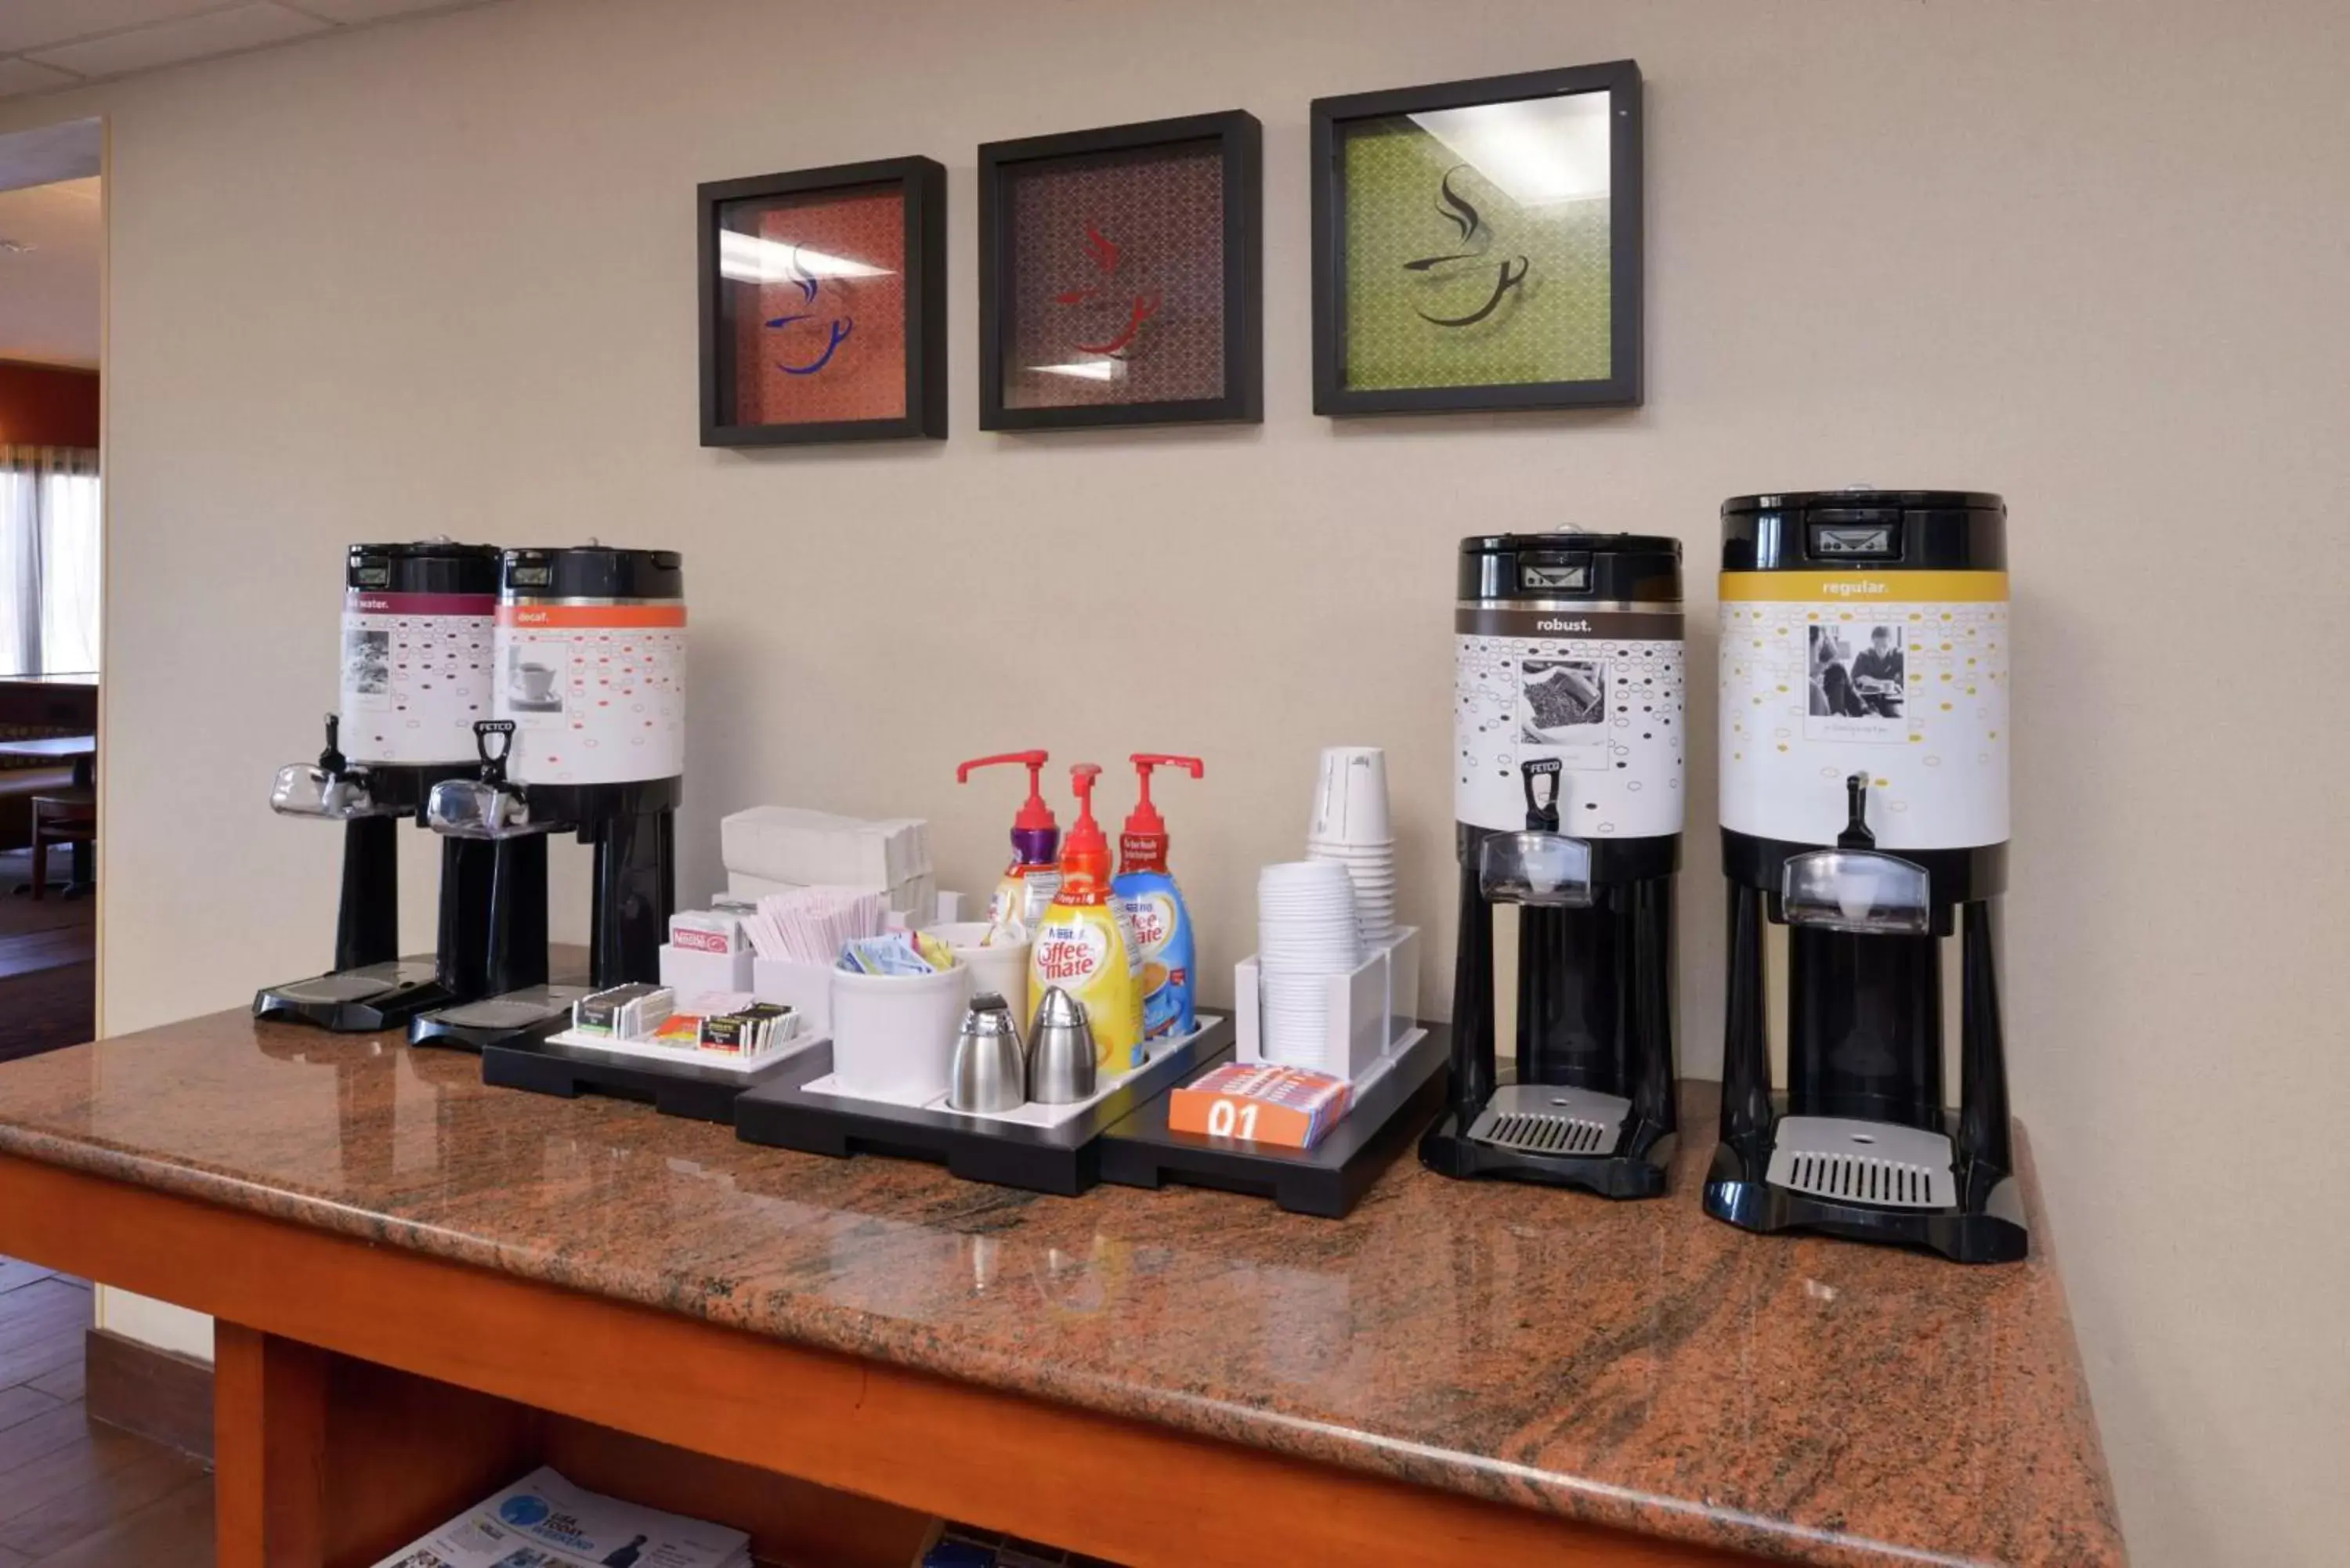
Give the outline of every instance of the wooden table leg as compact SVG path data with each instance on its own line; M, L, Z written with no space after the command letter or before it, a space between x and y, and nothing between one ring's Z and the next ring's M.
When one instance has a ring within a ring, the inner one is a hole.
M214 1385L216 1541L218 1568L320 1568L325 1561L328 1386L326 1352L224 1320L215 1324Z

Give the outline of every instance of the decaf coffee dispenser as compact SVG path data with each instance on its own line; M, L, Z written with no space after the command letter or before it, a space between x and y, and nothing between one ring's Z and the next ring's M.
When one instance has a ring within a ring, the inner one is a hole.
M1453 768L1460 900L1450 1106L1419 1144L1422 1162L1447 1176L1499 1178L1580 1188L1619 1199L1660 1194L1675 1132L1671 989L1673 898L1685 796L1684 656L1679 542L1655 536L1545 534L1464 539L1459 557ZM1497 1082L1494 904L1518 905L1514 1071L1510 1083Z
M488 857L453 840L442 847L438 950L432 956L402 958L399 953L398 828L402 820L419 821L432 786L472 771L475 751L472 724L492 709L491 668L499 565L497 548L434 539L416 544L353 545L348 553L342 624L342 671L338 708L326 719L326 746L316 763L279 769L270 799L277 813L342 823L344 846L334 970L325 974L263 990L255 1000L256 1016L306 1022L339 1032L397 1027L420 1012L485 994L504 979L491 959Z
M1803 1231L1925 1247L1963 1262L2014 1261L2028 1250L2011 1147L1991 900L2004 891L2009 817L2009 630L2004 503L1992 493L1864 490L1735 497L1722 506L1720 799L1730 897L1728 1004L1721 1137L1703 1196L1709 1213L1752 1231ZM1960 938L1959 1110L1945 1110L1943 940ZM1786 995L1770 996L1767 926L1785 928ZM1784 1022L1786 1085L1774 1095L1770 1044L1773 1017Z
M482 736L477 776L438 785L428 803L427 821L442 835L544 850L544 835L571 829L595 851L588 983L536 984L419 1018L410 1026L412 1042L472 1048L552 1033L587 990L659 979L659 954L675 903L674 812L681 799L684 756L686 619L681 556L670 551L619 549L592 545L568 549L508 549L503 559L494 640L496 724ZM546 943L545 881L515 878L525 898L535 886L538 906L515 905L515 921Z

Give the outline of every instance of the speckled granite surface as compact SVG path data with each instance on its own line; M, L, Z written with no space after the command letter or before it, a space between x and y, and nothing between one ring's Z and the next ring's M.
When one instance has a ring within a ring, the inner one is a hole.
M1525 1187L1449 1182L1400 1160L1345 1222L1291 1216L1255 1198L1106 1188L1072 1201L963 1183L930 1166L866 1158L839 1162L740 1145L725 1130L602 1099L558 1100L483 1087L476 1058L221 1015L0 1066L0 1150L738 1327L1619 1528L1806 1563L2122 1563L2113 1501L2057 1278L2045 1251L2022 1266L1980 1270L1850 1243L1753 1238L1704 1218L1694 1199L1714 1120L1712 1085L1690 1085L1674 1195L1633 1205Z

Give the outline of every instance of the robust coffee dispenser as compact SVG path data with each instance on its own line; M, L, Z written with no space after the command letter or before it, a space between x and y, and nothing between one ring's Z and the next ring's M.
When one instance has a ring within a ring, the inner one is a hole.
M560 549L510 549L504 554L495 612L494 684L499 735L484 735L474 777L444 781L429 796L425 819L439 834L539 857L536 874L518 862L508 879L518 897L492 919L534 935L543 955L546 929L545 835L569 829L594 850L588 983L531 984L416 1018L409 1029L412 1043L472 1048L550 1034L563 1026L573 1002L590 990L659 979L659 952L674 907L674 812L681 800L684 753L686 613L679 554L589 545Z
M326 746L316 763L279 769L270 798L277 813L343 824L344 849L334 969L328 973L260 991L253 1007L257 1017L307 1022L331 1030L363 1032L400 1026L420 1012L483 995L498 981L487 921L490 866L479 848L452 840L442 846L438 950L432 956L402 958L399 953L398 828L401 820L420 820L432 787L472 770L476 749L471 725L490 709L492 643L499 566L497 549L436 539L412 544L352 545L348 553L342 625L342 670L338 710L327 717Z
M1804 1231L1928 1248L1965 1262L2015 1261L2028 1251L2012 1153L1991 899L2004 892L2009 818L2008 620L2004 503L1992 493L1866 490L1734 497L1722 507L1720 768L1723 854L1730 888L1728 1004L1721 1137L1704 1192L1709 1213L1752 1231ZM1945 1111L1943 941L1960 937L1960 1110ZM1769 925L1784 927L1786 997L1776 1012L1766 980ZM1773 1094L1771 1035L1774 1016L1784 1021L1786 1092Z
M1676 1130L1671 1007L1672 898L1685 797L1684 651L1679 541L1657 536L1545 534L1464 539L1459 560L1453 766L1460 901L1450 1105L1419 1144L1422 1163L1448 1176L1499 1178L1580 1188L1619 1199L1660 1194ZM1497 1083L1493 907L1518 905L1514 1081Z

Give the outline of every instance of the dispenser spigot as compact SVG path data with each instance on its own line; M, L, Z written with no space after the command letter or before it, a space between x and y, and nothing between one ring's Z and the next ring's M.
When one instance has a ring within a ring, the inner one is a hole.
M507 762L516 727L513 720L477 721L473 725L479 766L476 780L448 780L434 785L427 800L425 820L434 831L463 838L496 839L548 830L546 825L534 824L525 786L507 782Z
M1837 847L1850 849L1874 849L1877 841L1866 823L1869 774L1858 771L1847 776L1845 782L1847 794L1847 825L1837 839Z
M1555 757L1526 761L1521 764L1527 811L1526 826L1529 831L1555 833L1561 831L1560 806L1564 790L1563 761ZM1537 778L1545 778L1550 782L1546 796L1538 799L1536 786Z

